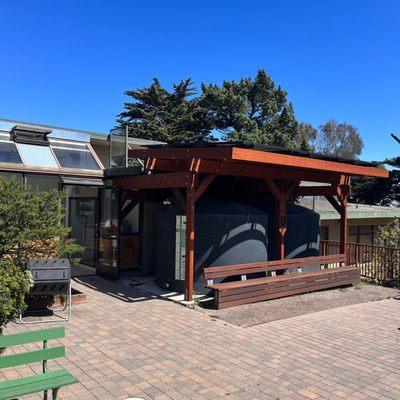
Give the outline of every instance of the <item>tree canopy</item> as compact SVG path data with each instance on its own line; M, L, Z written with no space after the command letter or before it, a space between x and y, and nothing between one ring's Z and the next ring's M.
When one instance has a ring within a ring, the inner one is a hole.
M400 169L400 157L385 160L382 162L395 168L389 172L389 179L363 178L353 178L352 183L352 190L351 201L364 204L388 206L400 206Z
M190 78L173 85L172 90L165 89L156 78L149 87L125 92L132 100L124 105L125 111L120 114L117 122L123 127L128 126L130 135L141 138L176 143L194 143L214 140L213 133L220 132L224 140L253 142L297 149L309 149L309 140L316 133L311 125L298 122L295 116L293 106L287 99L287 93L268 76L264 70L259 70L255 79L245 77L239 81L224 81L221 86L202 84L200 94L195 88Z
M216 130L221 131L225 140L232 141L246 141L254 143L259 143L282 147L287 147L297 149L308 149L309 136L314 133L310 125L300 124L295 117L293 106L287 99L287 94L280 86L276 86L270 76L263 70L259 70L255 79L244 78L239 81L226 81L220 86L213 84L202 84L202 93L200 101L203 107L209 111Z
M339 123L334 120L330 120L319 127L317 134L311 140L314 150L320 153L331 156L353 158L358 158L362 151L364 144L360 134L359 133L357 128L347 123Z
M126 95L132 98L133 102L128 102L124 104L125 111L119 115L118 123L124 127L128 125L130 135L134 137L171 143L182 143L199 142L212 140L212 122L210 121L209 114L201 105L198 98L196 97L197 91L194 87L191 79L184 80L177 84L174 84L171 92L162 87L158 79L154 78L152 84L148 87L131 91L127 91Z

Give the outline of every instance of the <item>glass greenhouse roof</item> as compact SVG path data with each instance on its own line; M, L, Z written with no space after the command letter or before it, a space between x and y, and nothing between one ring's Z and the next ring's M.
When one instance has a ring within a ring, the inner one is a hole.
M4 131L0 132L0 164L8 164L15 165L15 169L18 169L18 165L25 167L39 168L43 169L60 170L61 173L63 169L96 172L101 172L102 168L88 143L80 141L74 141L49 137L47 145L34 144L30 143L15 143L11 134Z

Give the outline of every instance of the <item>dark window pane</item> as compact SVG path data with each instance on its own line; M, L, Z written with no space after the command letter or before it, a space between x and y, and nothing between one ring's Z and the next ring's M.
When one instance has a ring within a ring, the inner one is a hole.
M27 186L32 189L34 190L41 191L48 191L52 189L58 189L59 185L59 180L58 176L54 175L27 174L26 176L27 180Z
M349 226L349 235L357 235L357 231L358 227L356 226Z
M0 175L2 178L9 179L13 179L17 182L21 184L23 183L23 175L22 173L6 172L2 171L1 173L0 171Z
M329 240L329 227L325 226L321 226L320 229L320 239L323 240Z
M371 234L373 231L373 227L369 225L361 225L360 228L360 234Z
M53 147L53 150L62 168L68 168L85 169L92 170L99 170L100 168L93 156L89 151L80 151L69 149L64 149Z
M0 142L0 162L9 163L22 163L22 161L20 157L16 147L14 143L10 142Z

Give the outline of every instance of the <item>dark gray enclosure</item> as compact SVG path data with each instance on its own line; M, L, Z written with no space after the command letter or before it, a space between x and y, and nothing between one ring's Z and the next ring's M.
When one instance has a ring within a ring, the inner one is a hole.
M297 205L288 205L287 216L287 227L285 247L286 259L297 258L310 257L319 255L320 227L320 217L318 213L304 207ZM275 215L271 213L269 223L269 253L272 258L276 259L277 255L274 243L274 227Z
M235 202L230 202L218 199L203 198L196 205L195 230L195 274L194 285L197 293L205 293L203 273L204 267L217 266L263 261L268 259L268 216L266 212L246 204ZM182 214L179 206L173 201L157 213L156 267L156 283L161 286L170 288L179 291L183 291L183 280L177 278L176 261L179 256L179 235L176 234L177 216Z
M195 229L195 273L194 286L197 293L205 293L203 274L204 267L230 265L265 261L269 259L276 259L274 223L275 214L268 210L237 202L232 202L219 199L204 198L200 200L196 206ZM183 270L179 276L176 263L180 256L179 247L179 240L184 246L184 237L177 235L177 216L183 214L178 204L173 200L157 212L157 233L154 242L156 266L155 279L158 285L178 291L183 291ZM289 205L286 238L286 258L294 258L307 257L319 255L319 243L320 223L319 214L306 208L296 205ZM185 264L182 257L180 263Z

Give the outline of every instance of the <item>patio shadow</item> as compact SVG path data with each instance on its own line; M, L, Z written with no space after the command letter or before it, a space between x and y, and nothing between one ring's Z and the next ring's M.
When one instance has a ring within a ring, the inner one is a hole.
M114 298L124 302L133 303L145 301L155 299L160 299L160 297L150 293L148 291L142 290L137 286L126 286L122 284L118 281L112 281L102 278L98 276L84 276L80 277L73 278L73 281Z

